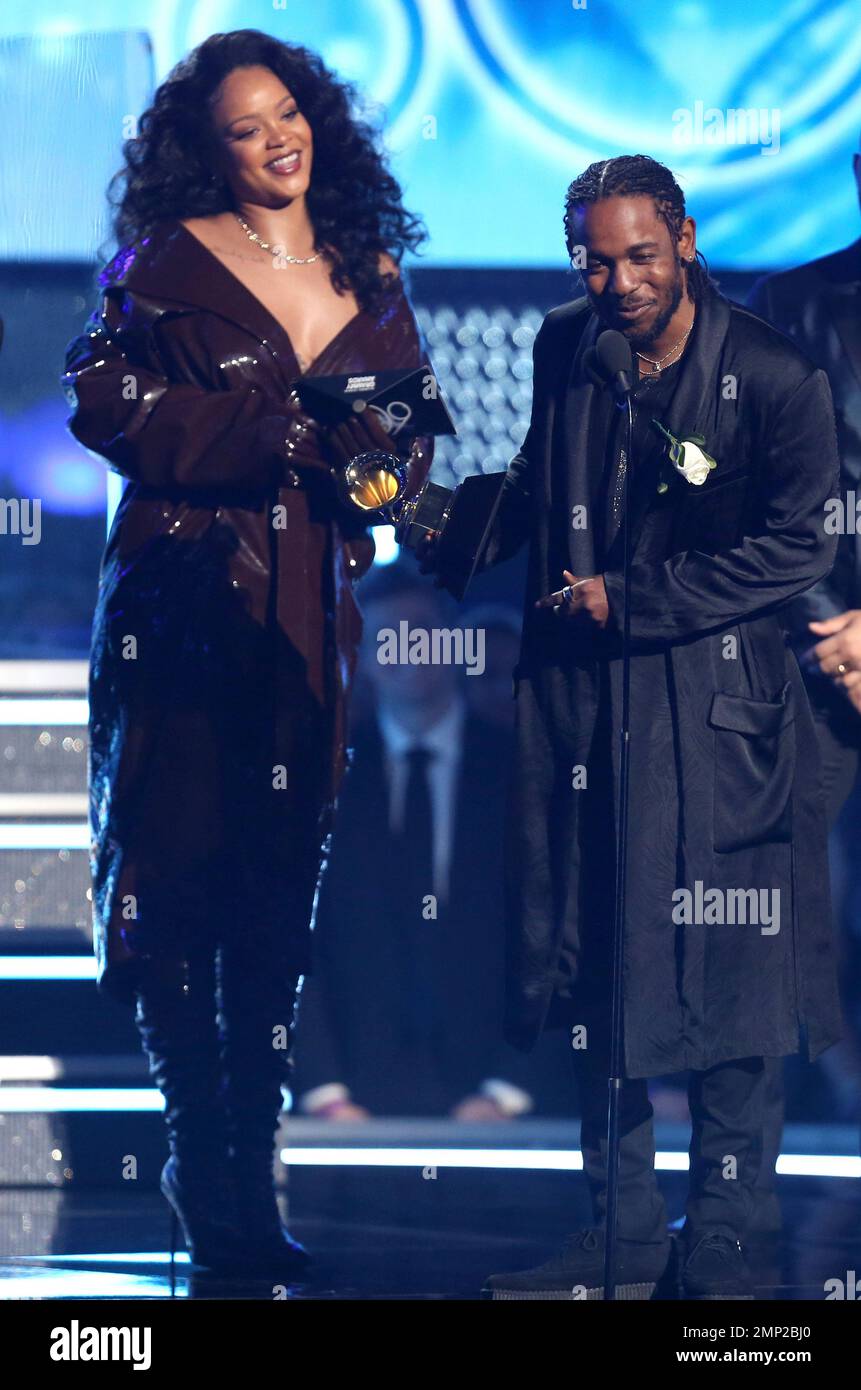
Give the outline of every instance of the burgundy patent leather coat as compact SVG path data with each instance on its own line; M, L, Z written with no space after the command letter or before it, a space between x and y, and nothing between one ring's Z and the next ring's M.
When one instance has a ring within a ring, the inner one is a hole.
M91 649L89 783L94 937L101 988L131 1002L142 959L167 956L180 960L223 919L277 948L286 966L307 970L313 902L346 761L346 709L363 622L352 591L350 538L367 533L336 501L331 467L319 447L288 457L284 444L297 417L289 390L301 372L288 335L258 299L182 223L170 220L139 245L122 250L102 274L102 305L68 349L64 387L74 410L68 426L76 439L129 479L112 525L102 562ZM420 334L399 280L377 314L362 310L340 330L308 370L313 376L417 366L424 360ZM429 440L420 440L412 450L408 494L417 491L430 464Z

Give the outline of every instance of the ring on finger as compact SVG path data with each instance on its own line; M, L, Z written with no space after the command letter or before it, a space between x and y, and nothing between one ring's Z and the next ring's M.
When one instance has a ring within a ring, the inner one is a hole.
M584 579L575 581L574 583L565 586L560 592L561 597L566 601L569 601L573 596L573 590L587 581Z

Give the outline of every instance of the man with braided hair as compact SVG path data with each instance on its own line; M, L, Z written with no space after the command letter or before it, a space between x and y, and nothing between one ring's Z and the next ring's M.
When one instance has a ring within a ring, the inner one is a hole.
M606 1205L606 1127L624 598L621 525L627 455L623 417L583 365L602 328L620 330L634 350L636 423L628 504L633 550L631 585L630 839L627 864L617 1297L650 1297L671 1259L665 1209L654 1175L654 1138L646 1078L687 1069L693 1127L689 1194L679 1256L684 1298L751 1298L754 1290L742 1245L760 1159L764 1058L803 1051L812 1059L841 1036L830 933L825 826L815 737L803 682L776 612L828 573L836 548L824 522L839 479L834 417L827 377L781 334L720 294L697 257L694 222L670 170L638 154L593 163L568 189L564 225L569 255L583 277L585 296L549 312L535 341L533 410L527 438L509 468L484 566L503 560L528 541L529 561L521 655L516 671L517 762L509 808L507 859L507 1038L527 1051L545 1026L567 1027L580 1083L583 1155L595 1225L568 1238L559 1254L535 1270L491 1277L485 1291L495 1299L601 1296Z

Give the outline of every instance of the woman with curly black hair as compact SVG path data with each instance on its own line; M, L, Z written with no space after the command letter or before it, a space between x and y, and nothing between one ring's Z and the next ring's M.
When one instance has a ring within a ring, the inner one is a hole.
M309 1258L282 1226L272 1179L273 1136L281 1110L300 978L308 969L312 912L346 763L346 710L362 623L351 588L374 556L368 529L340 502L335 476L349 456L394 443L368 411L332 431L315 424L300 407L297 378L420 366L423 348L397 265L423 238L380 154L374 131L350 112L354 94L307 51L250 30L210 37L168 76L126 147L115 195L118 253L102 273L100 307L68 350L65 377L73 435L128 479L102 558L90 664L90 808L94 927L100 988L131 1004L165 1106L170 1155L160 1180L196 1265L283 1279L300 1276ZM407 496L418 491L430 463L430 441L398 439L408 467Z

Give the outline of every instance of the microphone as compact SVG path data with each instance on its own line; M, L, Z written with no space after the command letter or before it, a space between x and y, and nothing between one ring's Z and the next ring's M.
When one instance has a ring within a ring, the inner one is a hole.
M624 406L632 391L633 357L629 342L622 333L616 330L609 329L602 332L598 337L595 348L597 370L612 390L618 405Z

